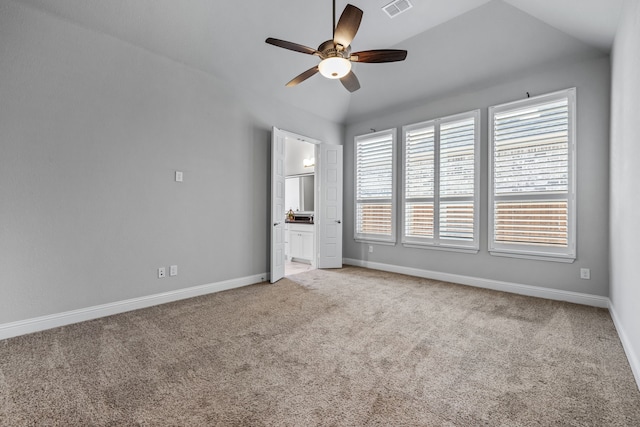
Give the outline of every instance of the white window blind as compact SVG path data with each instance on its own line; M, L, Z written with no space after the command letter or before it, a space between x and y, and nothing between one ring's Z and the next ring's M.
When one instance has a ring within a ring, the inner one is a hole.
M395 129L358 136L355 139L355 194L356 198L355 215L355 239L368 241L395 242L394 214L395 210L394 201L395 191L394 170L395 136Z
M575 196L574 185L575 163L575 88L564 91L489 108L490 126L490 252L495 253L538 257L570 261L575 258Z
M435 160L434 152L435 142L435 122L428 122L405 130L405 181L404 185L405 201L404 209L405 215L405 235L417 238L433 238L434 228Z
M477 203L479 196L479 133L478 128L479 110L471 112L403 127L404 148L403 210L404 214L403 243L408 246L419 245L478 250L478 216Z

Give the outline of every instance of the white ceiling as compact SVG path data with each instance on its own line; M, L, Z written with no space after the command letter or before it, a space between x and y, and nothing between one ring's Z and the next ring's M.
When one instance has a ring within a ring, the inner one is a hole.
M242 2L205 0L16 0L86 28L106 34L213 75L246 93L253 93L278 100L337 122L352 121L369 114L457 90L486 84L557 61L582 59L608 53L613 42L623 0L412 0L413 8L391 20L380 8L391 0L349 0L364 11L363 21L352 45L353 51L386 48L406 49L409 53L406 62L385 64L355 64L354 68L363 88L350 95L339 82L326 80L318 75L293 88L286 88L284 84L299 73L317 64L318 58L266 45L263 41L269 36L313 47L331 38L332 12L331 0L302 1L298 0L246 0ZM338 15L347 4L347 0L336 0Z

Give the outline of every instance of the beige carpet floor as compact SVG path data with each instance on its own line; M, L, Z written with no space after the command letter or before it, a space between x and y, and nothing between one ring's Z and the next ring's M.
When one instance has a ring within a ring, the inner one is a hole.
M640 425L640 394L607 310L502 293L370 270L350 267L338 271L315 270L295 275L276 284L260 284L19 337L0 342L0 426L166 426L480 426L579 426Z

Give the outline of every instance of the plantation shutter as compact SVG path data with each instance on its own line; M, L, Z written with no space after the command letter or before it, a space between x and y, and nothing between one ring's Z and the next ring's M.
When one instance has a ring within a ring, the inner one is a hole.
M394 189L394 160L395 130L391 130L355 137L355 164L356 174L355 178L356 208L355 231L357 239L369 240L390 241L394 240L394 211L393 207Z
M475 155L475 121L473 117L468 119L442 124L440 130L440 181L439 230L440 238L472 241L474 237Z
M575 247L572 236L574 196L572 188L573 158L573 108L575 89L560 93L499 107L494 107L490 110L492 139L492 185L493 201L490 207L493 220L490 250L507 251L573 257Z
M477 251L478 247L478 218L476 206L479 193L478 173L479 161L477 154L479 143L478 123L480 115L478 110L403 127L404 178L403 195L404 228L403 243L407 246L437 246Z
M405 138L405 236L433 238L434 233L434 191L435 163L434 159L435 139L435 128L432 123L428 123L415 129L406 131Z

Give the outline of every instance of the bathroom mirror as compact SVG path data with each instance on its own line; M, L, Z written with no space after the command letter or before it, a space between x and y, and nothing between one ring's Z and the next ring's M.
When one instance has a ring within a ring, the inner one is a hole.
M308 174L306 175L298 175L285 177L285 213L290 209L301 212L314 212L314 174Z

